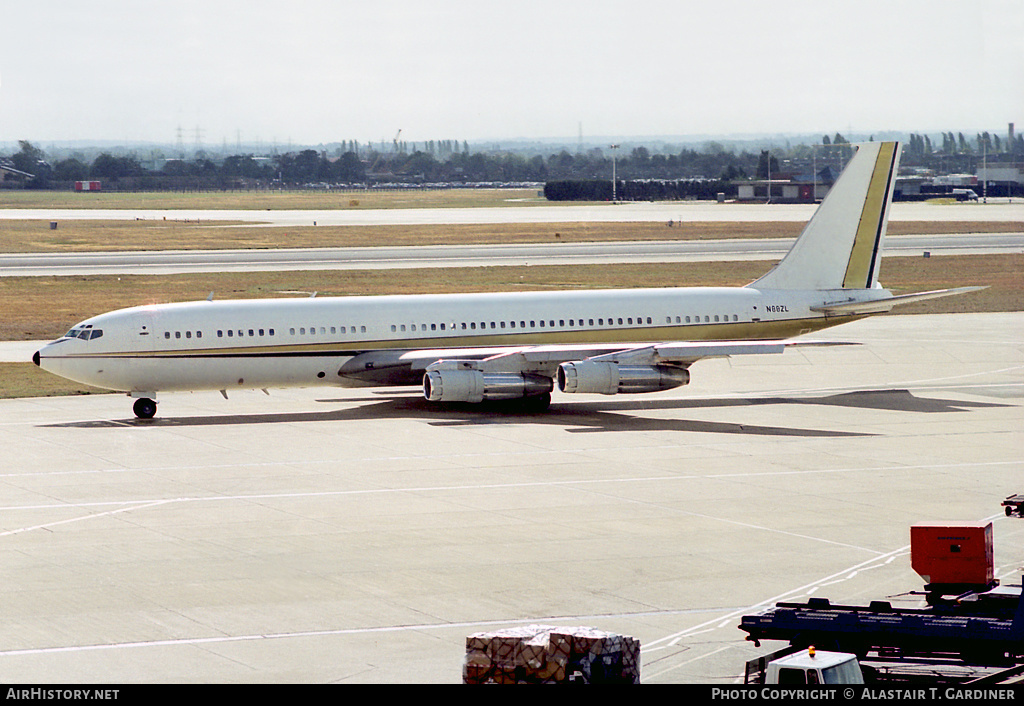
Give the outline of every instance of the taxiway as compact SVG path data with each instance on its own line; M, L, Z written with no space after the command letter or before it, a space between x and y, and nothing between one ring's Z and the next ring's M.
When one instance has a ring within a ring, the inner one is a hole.
M738 618L762 605L814 595L852 604L883 599L913 603L923 582L909 566L909 526L919 521L994 521L996 577L1016 584L1024 561L1024 521L1002 515L1001 498L1024 489L1024 313L877 317L824 332L819 337L862 344L696 363L691 386L664 393L619 397L558 395L545 415L504 415L492 407L431 408L413 389L276 391L220 397L219 393L163 394L157 420L134 421L128 397L117 395L0 400L0 441L7 459L0 470L0 602L0 682L459 682L467 634L524 623L588 625L641 639L643 682L735 683L746 659L772 648L744 642Z
M666 241L451 246L303 248L219 250L0 254L0 276L136 275L141 274L159 275L198 272L309 270L345 270L505 266L606 264L655 262L780 260L793 245L793 238ZM1024 253L1024 232L1020 233L898 236L886 237L884 256L959 255L1013 253Z
M584 204L539 201L529 205L510 204L498 207L461 208L417 208L369 209L349 208L306 210L223 210L63 209L0 209L0 219L61 220L183 220L203 222L224 221L272 226L335 225L492 224L496 223L665 222L808 221L817 208L814 204L719 203L706 201L678 202L628 202ZM955 203L899 202L892 205L891 219L895 221L1023 221L1024 205L1020 199L993 199L988 203ZM345 203L349 195L339 194L339 204Z

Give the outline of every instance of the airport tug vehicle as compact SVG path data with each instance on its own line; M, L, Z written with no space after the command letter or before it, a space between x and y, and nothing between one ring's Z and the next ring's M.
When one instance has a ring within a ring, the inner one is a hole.
M895 606L889 601L872 601L866 606L833 604L826 598L810 598L805 603L781 602L759 613L743 616L739 627L756 646L763 640L788 640L790 647L747 662L746 683L764 683L771 663L812 645L856 656L866 682L929 680L935 682L1007 683L1024 675L1024 599L1021 585L1002 585L994 577L992 524L923 523L911 527L911 567L926 581L923 594L925 607L904 608Z

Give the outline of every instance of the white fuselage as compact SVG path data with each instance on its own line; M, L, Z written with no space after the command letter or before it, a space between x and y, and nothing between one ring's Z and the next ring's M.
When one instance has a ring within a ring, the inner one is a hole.
M140 393L180 390L220 390L325 385L420 384L424 368L409 361L408 351L444 349L442 357L485 357L510 348L554 344L583 349L602 344L623 345L664 341L776 340L851 320L850 316L828 317L809 309L829 298L828 291L765 291L745 288L689 288L323 298L189 302L128 308L93 317L39 351L37 362L47 371L100 388ZM566 360L583 356L568 352Z

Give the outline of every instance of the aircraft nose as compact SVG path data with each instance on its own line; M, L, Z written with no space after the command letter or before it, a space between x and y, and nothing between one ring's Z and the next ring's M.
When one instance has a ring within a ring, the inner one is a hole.
M37 351L33 354L32 358L32 362L39 367L40 363L40 356L39 351Z

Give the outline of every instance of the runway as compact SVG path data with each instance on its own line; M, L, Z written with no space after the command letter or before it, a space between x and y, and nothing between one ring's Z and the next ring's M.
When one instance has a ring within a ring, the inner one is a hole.
M737 222L808 221L816 209L814 204L719 203L706 201L678 202L625 202L594 204L538 201L528 205L511 204L498 207L461 208L328 209L308 210L234 210L52 209L0 209L0 219L61 220L149 220L228 221L273 226L332 225L384 225L598 222ZM896 202L891 206L891 221L1024 221L1024 204L1019 200L991 199L989 203ZM339 196L339 204L346 203L350 195Z
M728 239L703 241L518 244L504 245L334 248L194 251L151 251L104 253L48 253L0 254L0 276L98 275L103 274L173 274L195 272L444 267L598 264L610 262L664 262L780 259L794 242L790 239ZM807 221L816 208L809 204L749 204L702 202L671 202L574 205L541 202L527 206L472 208L286 211L225 210L217 211L158 211L79 209L0 209L0 219L69 220L183 220L205 222L227 221L280 227L302 225L386 225L592 222L673 222ZM1024 252L1024 227L1021 233L952 235L893 236L887 237L885 255L1016 253ZM982 231L986 222L1013 221L1024 224L1024 204L1017 202L978 204L895 203L892 208L892 219L907 221L976 221Z
M994 523L996 576L1018 584L1024 559L1024 520L1004 517L999 502L1024 487L1024 313L875 317L817 334L822 339L858 342L859 346L792 349L781 355L697 362L691 386L663 393L622 397L557 395L548 414L508 416L486 407L431 408L414 390L296 390L246 394L165 394L153 422L134 421L128 398L118 395L0 401L0 441L9 460L0 470L0 602L0 681L24 683L241 682L458 682L468 633L531 622L598 627L641 639L644 683L736 683L746 660L780 645L744 643L738 618L760 606L813 595L851 604L883 599L914 606L924 582L909 566L909 525L931 520Z
M202 272L304 270L345 270L503 266L606 264L629 262L667 262L779 260L791 247L795 239L734 239L691 241L570 243L452 246L314 248L298 249L163 251L91 253L0 254L0 276L138 275L143 274L159 275ZM1018 234L993 234L897 236L886 237L884 255L920 256L925 252L936 255L1024 253L1024 234Z

